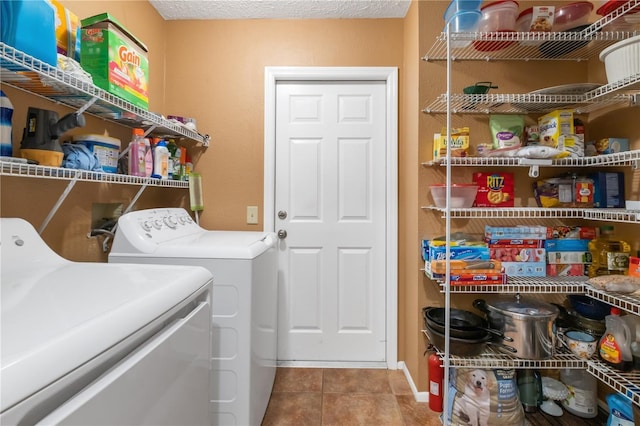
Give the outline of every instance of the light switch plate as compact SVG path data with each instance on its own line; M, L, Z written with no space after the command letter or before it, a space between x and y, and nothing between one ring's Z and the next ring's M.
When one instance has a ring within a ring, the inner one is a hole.
M258 224L258 207L256 206L247 206L247 224Z

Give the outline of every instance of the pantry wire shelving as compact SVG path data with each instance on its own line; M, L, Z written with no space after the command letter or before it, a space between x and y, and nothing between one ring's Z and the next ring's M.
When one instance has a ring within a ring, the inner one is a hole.
M504 284L478 285L458 285L452 282L450 289L450 293L501 293L505 294L510 293L526 293L549 294L555 293L570 294L585 294L585 283L588 277L508 277L508 282ZM438 281L442 293L446 288L446 282Z
M56 167L44 166L14 162L6 162L2 161L0 164L0 176L13 176L37 178L52 179L71 181L97 182L136 185L145 185L149 187L157 187L188 188L188 182L184 181L161 179L157 179L142 177L111 173L97 172Z
M635 405L640 406L640 371L621 372L610 367L598 361L587 361L587 371L603 382L630 399Z
M496 208L481 208L474 207L470 208L449 208L449 217L458 219L462 218L467 219L551 219L555 218L562 219L582 219L604 221L608 221L620 223L640 223L640 211L609 208L592 209L576 208L552 208L530 207ZM442 213L442 218L446 217L446 209L434 206L422 206L421 208L425 210L434 210Z
M640 298L634 295L609 292L597 289L589 285L585 285L585 291L586 295L624 310L632 314L640 315Z
M57 67L51 66L0 41L0 64L1 68L0 81L4 84L45 98L51 101L94 116L129 127L140 127L148 130L146 132L163 137L180 137L194 141L204 147L209 145L210 137L185 127L178 123L165 119L162 115L147 111L132 104L97 87L90 82L78 78Z

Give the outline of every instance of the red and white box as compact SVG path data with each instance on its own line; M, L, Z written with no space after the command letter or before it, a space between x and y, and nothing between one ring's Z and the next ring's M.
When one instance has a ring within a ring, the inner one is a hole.
M557 277L564 276L588 276L588 264L583 264L548 264L546 268L547 268L547 276Z

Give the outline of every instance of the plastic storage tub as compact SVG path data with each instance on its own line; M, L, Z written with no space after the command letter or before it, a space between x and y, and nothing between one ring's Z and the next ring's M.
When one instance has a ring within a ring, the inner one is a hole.
M479 8L481 1L477 0L453 0L450 3L443 17L445 24L443 32L447 32L447 24L450 23L449 29L451 33L472 32L476 32L482 15ZM471 40L451 40L452 47L457 48L465 47L471 44Z
M608 47L601 52L599 56L600 60L604 62L608 83L613 83L619 81L636 74L640 73L640 35L638 35L616 43Z
M590 15L594 7L593 3L586 1L582 1L569 4L556 8L554 18L553 31L558 32L565 31L588 24Z
M74 143L79 143L85 146L96 155L104 172L111 173L117 173L118 160L121 142L119 139L101 135L88 134L90 135L75 135L73 138Z
M451 208L468 208L473 207L479 186L472 184L451 184L451 191L450 204ZM442 208L446 208L446 184L435 184L430 186L431 194L437 207Z
M478 28L478 32L514 32L516 29L516 20L518 16L519 5L516 1L510 0L503 0L490 3L481 8L482 16ZM507 41L476 41L472 44L477 51L494 51L502 49L512 45L515 41L505 40Z
M49 3L42 0L12 0L0 2L0 40L10 46L55 67L57 63L57 53L54 9Z

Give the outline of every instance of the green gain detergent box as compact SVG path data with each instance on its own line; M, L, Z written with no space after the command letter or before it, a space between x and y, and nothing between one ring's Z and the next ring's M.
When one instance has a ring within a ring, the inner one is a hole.
M83 69L91 74L95 85L114 95L122 98L134 105L143 109L148 110L149 71L148 56L148 49L143 43L130 33L112 16L108 12L81 20L81 64Z

